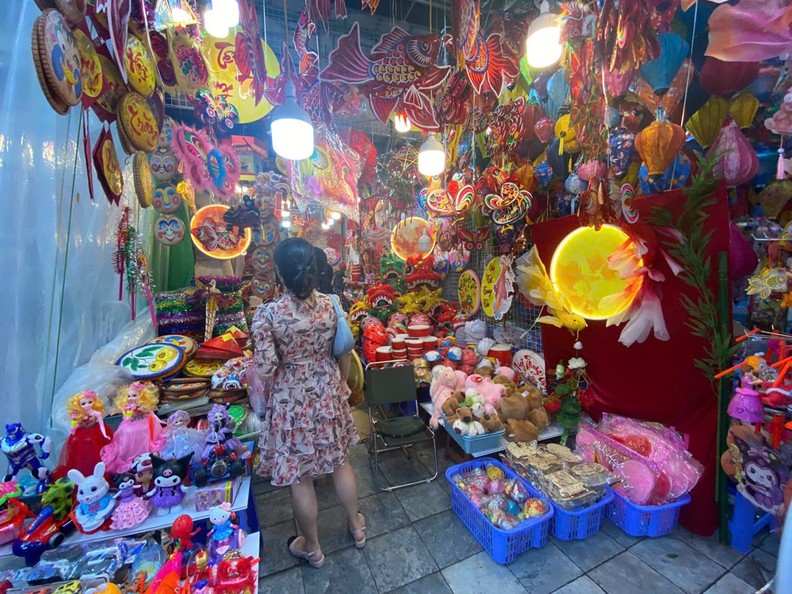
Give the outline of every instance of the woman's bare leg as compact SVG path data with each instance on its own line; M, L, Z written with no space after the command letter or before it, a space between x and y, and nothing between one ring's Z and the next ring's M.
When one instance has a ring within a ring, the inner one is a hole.
M359 515L357 483L355 475L348 458L342 466L334 470L332 475L335 488L338 496L348 516L348 523L351 530L356 531L361 529L363 525L362 517Z
M318 537L318 508L314 482L311 477L303 477L299 483L290 486L292 505L294 511L294 515L300 532L305 540L306 551L311 552L318 551L320 548Z

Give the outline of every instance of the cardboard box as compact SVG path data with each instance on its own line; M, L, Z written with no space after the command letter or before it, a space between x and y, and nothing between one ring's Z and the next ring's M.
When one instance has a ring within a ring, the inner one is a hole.
M205 487L197 490L195 494L195 503L196 511L206 511L213 507L221 504L225 502L233 504L240 487L240 482L237 480L227 480L222 482L211 483Z

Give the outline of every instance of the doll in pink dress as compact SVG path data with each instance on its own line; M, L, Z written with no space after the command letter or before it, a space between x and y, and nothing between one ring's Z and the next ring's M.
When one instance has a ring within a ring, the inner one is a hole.
M76 469L88 476L92 473L96 463L100 461L100 452L102 448L110 443L113 435L113 430L105 426L103 418L105 411L104 403L93 390L86 390L72 395L66 403L66 409L67 417L71 424L71 432L62 449L58 464L52 475L53 479L65 477L69 469Z
M148 518L151 509L150 503L139 494L140 486L136 484L135 476L128 472L116 476L114 480L118 490L114 497L118 502L112 516L111 529L118 530L133 528Z
M104 447L101 452L101 457L105 464L109 473L120 473L129 471L136 457L142 454L159 452L164 442L163 432L161 422L154 413L157 407L158 399L153 389L149 386L140 382L134 382L127 388L120 388L115 403L116 410L122 413L123 419L115 433L112 442Z

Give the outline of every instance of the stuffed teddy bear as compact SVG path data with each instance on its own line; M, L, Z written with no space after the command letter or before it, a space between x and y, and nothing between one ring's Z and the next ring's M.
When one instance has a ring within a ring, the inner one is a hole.
M494 375L494 368L489 360L484 359L479 364L474 370L474 374L492 378Z
M443 414L447 420L456 415L456 413L461 404L465 399L463 392L455 391L443 404L441 408Z
M461 392L465 390L465 384L468 378L468 374L458 369L454 371L457 381L456 385L455 390Z
M484 434L486 432L482 424L477 421L472 421L468 422L458 419L452 426L455 432L460 435L473 437Z
M531 385L529 385L524 388L522 392L529 404L530 409L534 409L539 408L543 406L543 398L541 393L538 389Z
M518 394L513 394L501 399L500 406L501 417L504 419L511 419L522 420L526 418L530 409L528 400L520 395Z
M432 381L430 387L430 395L432 399L433 407L433 413L430 419L430 424L432 428L437 429L439 425L440 415L442 411L442 406L455 390L457 385L458 380L454 370L442 365L438 365L432 369Z
M484 428L487 433L493 433L501 430L504 428L500 418L497 414L493 415L485 415L480 419L480 422Z
M464 405L469 407L473 411L476 418L480 418L482 414L493 414L496 412L494 407L485 401L484 397L478 393L478 391L474 388L467 388L465 391L465 398Z
M506 436L510 441L519 442L529 442L537 440L539 432L536 426L531 422L527 420L509 419L506 422Z
M549 420L548 415L546 411L543 407L541 407L528 411L526 418L534 424L540 431L545 428L549 424Z
M460 420L467 423L471 422L473 419L473 414L471 408L464 406L460 406L456 412L456 417Z

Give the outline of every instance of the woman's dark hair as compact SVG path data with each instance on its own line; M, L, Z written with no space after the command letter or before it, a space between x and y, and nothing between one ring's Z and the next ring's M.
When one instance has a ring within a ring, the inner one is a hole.
M314 249L309 242L300 238L288 238L278 244L274 256L274 260L279 272L281 279L287 288L291 291L300 299L306 299L317 286L318 277Z
M318 279L317 284L317 288L321 293L328 294L333 294L333 276L334 272L332 267L328 263L326 254L323 249L314 246L314 250L317 268Z

